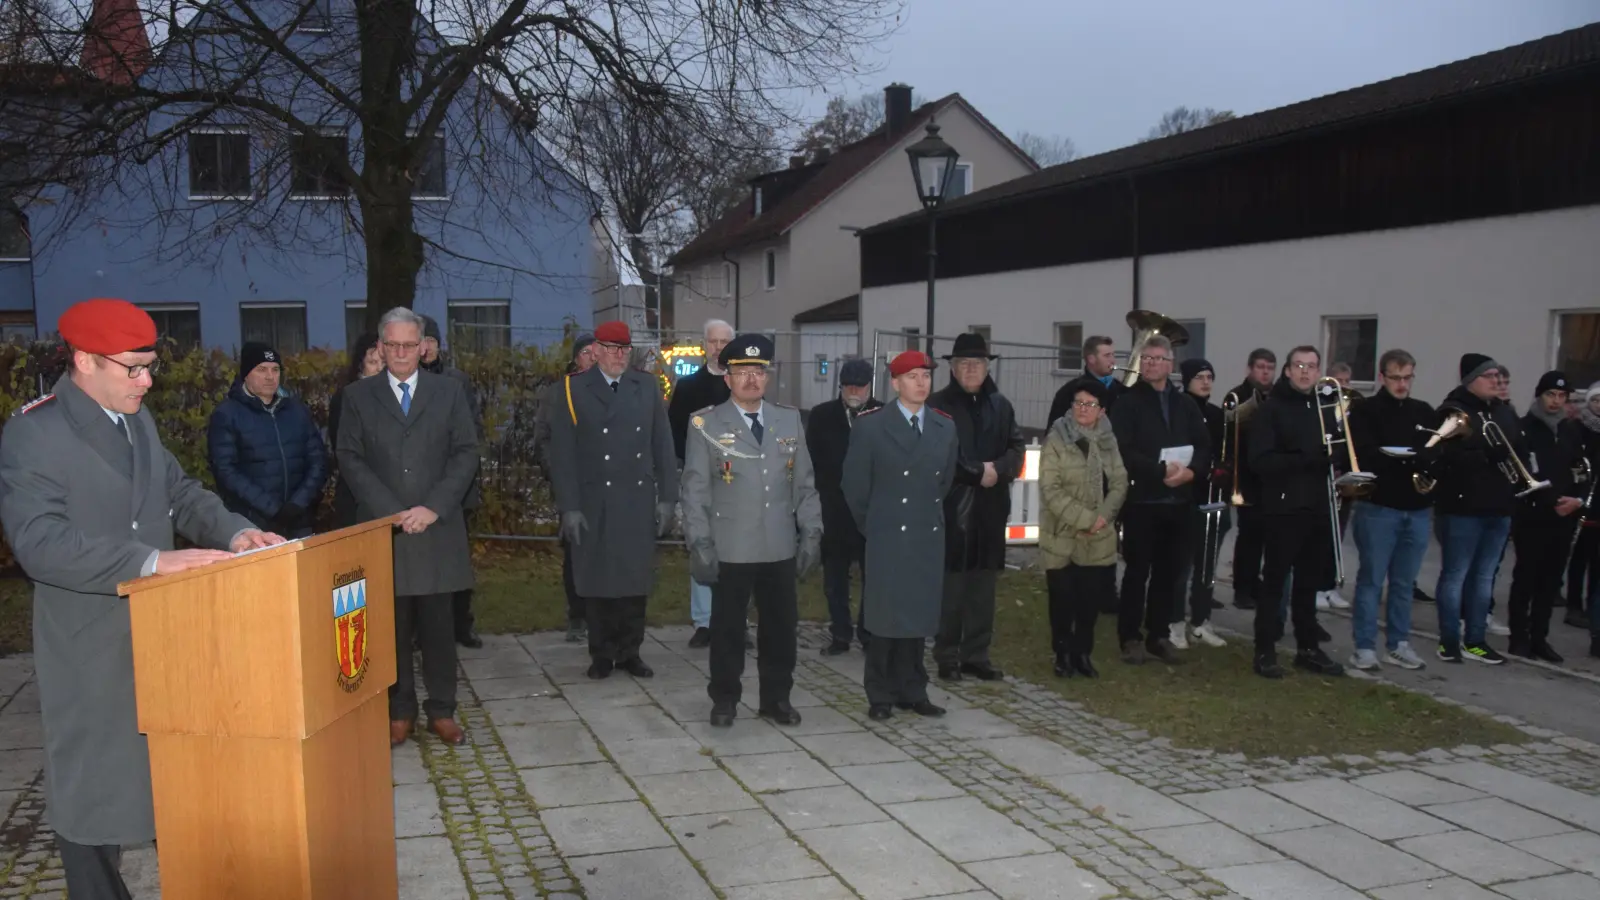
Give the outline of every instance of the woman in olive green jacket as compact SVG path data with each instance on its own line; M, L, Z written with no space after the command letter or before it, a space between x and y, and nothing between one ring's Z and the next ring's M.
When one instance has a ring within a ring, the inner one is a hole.
M1087 378L1078 382L1069 413L1052 423L1041 454L1040 487L1042 506L1039 548L1046 575L1056 676L1098 677L1090 660L1098 611L1114 592L1117 549L1115 520L1128 492L1128 477L1110 423L1103 413L1110 394L1097 379Z

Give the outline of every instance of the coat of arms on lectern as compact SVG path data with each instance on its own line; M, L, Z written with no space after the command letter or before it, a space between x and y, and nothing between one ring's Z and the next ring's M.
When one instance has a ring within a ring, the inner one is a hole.
M358 689L364 679L369 663L367 651L366 582L363 569L359 568L334 577L333 600L336 647L339 669L337 681L343 691L352 692Z

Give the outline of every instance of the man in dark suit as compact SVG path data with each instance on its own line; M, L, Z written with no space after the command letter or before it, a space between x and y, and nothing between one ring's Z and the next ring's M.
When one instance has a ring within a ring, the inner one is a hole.
M852 518L842 490L843 466L856 418L860 414L882 406L881 402L871 397L872 365L865 359L849 359L840 368L840 397L812 407L806 427L806 441L811 453L815 482L821 505L823 521L822 560L824 592L828 603L832 641L821 653L830 656L847 652L853 637L866 646L867 636L859 613L853 630L850 613L850 568L853 564L864 568L865 543Z
M672 438L658 384L652 376L627 367L632 348L630 331L624 323L611 320L596 328L597 365L582 374L567 376L554 398L559 405L552 420L549 450L552 489L561 518L560 533L572 548L576 589L587 602L591 679L607 678L618 667L639 679L653 676L653 670L638 656L644 635L646 600L653 586L655 541L671 529L678 495L677 470Z
M420 369L423 319L408 308L396 307L382 316L379 331L386 372L348 385L342 407L337 452L341 474L349 480L361 521L396 515L402 532L394 538L397 680L389 692L392 745L402 744L416 725L417 707L411 647L420 643L427 697L428 729L448 743L460 744L465 736L455 720L457 659L451 597L474 584L464 506L479 467L478 441L470 400L458 381Z

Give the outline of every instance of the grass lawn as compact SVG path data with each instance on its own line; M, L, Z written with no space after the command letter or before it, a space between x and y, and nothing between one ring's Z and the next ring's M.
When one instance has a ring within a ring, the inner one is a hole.
M1182 746L1287 758L1345 753L1367 755L1379 750L1406 752L1465 744L1523 743L1529 739L1516 729L1395 687L1352 678L1320 678L1293 671L1282 681L1271 682L1251 674L1249 642L1235 639L1228 648L1188 650L1184 666L1125 666L1117 658L1113 618L1101 616L1095 659L1101 679L1056 679L1051 672L1044 578L1037 572L1006 571L1000 579L993 660L1012 674L1055 690L1094 713L1121 720ZM497 546L480 556L475 608L480 629L487 633L521 633L565 627L565 599L560 576L560 554L551 543ZM675 548L659 553L657 585L647 610L651 625L688 623L688 579L685 553ZM0 651L31 650L30 602L25 584L17 579L0 580ZM799 588L800 619L821 621L827 617L820 576L815 574ZM1008 688L984 684L996 704L1004 704Z

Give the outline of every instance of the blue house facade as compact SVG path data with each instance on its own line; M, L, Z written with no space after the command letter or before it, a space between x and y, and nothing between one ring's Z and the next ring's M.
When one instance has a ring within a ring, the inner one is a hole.
M394 306L392 299L368 297L359 207L348 186L327 163L328 154L343 154L360 172L361 126L288 66L264 67L257 93L296 98L289 107L300 120L316 124L312 139L253 117L218 111L144 165L127 164L89 197L47 193L22 207L28 230L21 241L0 227L0 332L48 336L66 307L89 296L122 297L151 311L162 331L181 343L230 350L249 340L265 340L288 354L310 347L345 348L363 327L366 305ZM591 317L591 218L587 194L484 85L462 89L413 174L414 220L427 248L412 308L448 325L449 339L481 347L551 342L569 320L587 325ZM291 37L334 83L355 84L353 14L329 16ZM158 87L188 84L226 66L234 51L213 38L159 51L138 81ZM152 134L173 124L182 110L171 109L151 118L146 127ZM205 59L208 46L222 63Z

